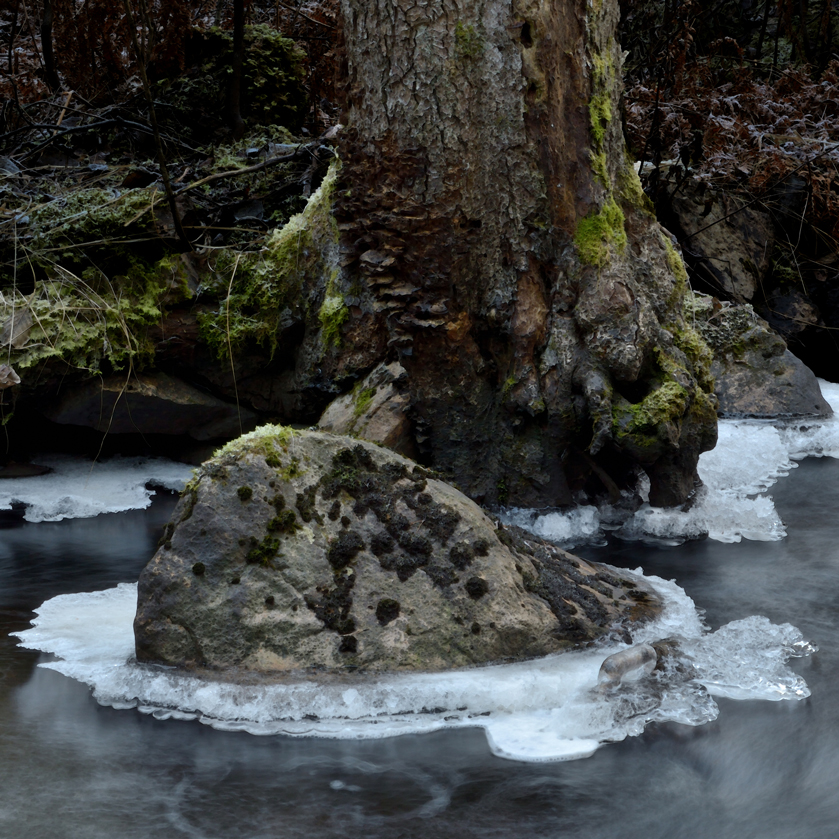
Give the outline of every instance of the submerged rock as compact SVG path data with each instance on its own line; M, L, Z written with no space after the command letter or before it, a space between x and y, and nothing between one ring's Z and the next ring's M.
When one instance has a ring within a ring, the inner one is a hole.
M180 501L160 549L140 576L135 632L137 659L196 669L234 669L257 674L276 674L308 668L328 670L435 670L543 655L594 639L629 622L643 620L657 613L661 603L652 590L603 566L587 563L518 529L498 527L474 502L407 459L375 445L325 433L266 426L227 445L200 469Z

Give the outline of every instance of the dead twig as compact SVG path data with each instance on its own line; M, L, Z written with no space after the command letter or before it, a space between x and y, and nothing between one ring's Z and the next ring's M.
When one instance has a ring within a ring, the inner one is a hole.
M298 9L277 0L277 4L278 6L299 16L310 22L323 27L331 29L336 29L335 25L320 21L305 14Z
M179 195L203 185L223 179L251 173L264 169L276 164L293 159L301 154L303 150L309 149L316 145L318 141L299 146L294 151L287 154L274 157L248 167L214 174L189 184L179 189L176 194Z

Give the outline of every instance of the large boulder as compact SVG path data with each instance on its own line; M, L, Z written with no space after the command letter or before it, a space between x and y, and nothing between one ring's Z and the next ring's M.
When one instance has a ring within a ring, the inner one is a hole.
M783 339L772 330L766 322L756 315L750 304L733 305L705 295L696 294L693 303L694 325L713 352L712 372L721 416L766 418L823 417L832 415L832 409L823 397L814 373L789 351Z
M195 669L222 669L272 676L307 668L335 671L435 670L543 655L586 642L657 613L661 602L652 590L614 570L588 563L519 530L497 526L473 501L407 459L376 445L326 433L267 426L230 443L200 469L182 497L161 546L140 577L135 631L137 659Z

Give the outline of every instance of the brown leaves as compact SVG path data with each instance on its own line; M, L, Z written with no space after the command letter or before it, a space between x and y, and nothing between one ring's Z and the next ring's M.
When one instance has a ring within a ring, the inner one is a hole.
M638 152L648 147L647 159L654 158L655 145L649 138L656 137L659 159L689 158L693 173L718 186L745 186L752 196L769 196L775 187L794 172L808 183L807 220L831 236L839 235L839 62L832 62L821 77L814 81L803 68L786 70L774 84L754 77L749 70L728 71L729 81L719 85L709 62L696 62L679 93L658 91L658 111L656 115L656 90L637 83L626 92L626 123L630 145ZM696 131L701 132L701 156L684 150L697 148Z

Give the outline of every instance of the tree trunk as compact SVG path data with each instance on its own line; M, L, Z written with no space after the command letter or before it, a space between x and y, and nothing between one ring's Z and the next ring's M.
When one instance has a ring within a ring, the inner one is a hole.
M53 18L52 0L44 0L43 13L40 30L42 51L44 63L45 78L50 89L54 92L60 89L61 85L57 72L54 57L52 32Z
M650 476L652 504L680 504L693 492L698 454L716 443L716 414L707 348L684 320L683 306L690 293L684 268L668 234L657 225L625 148L619 116L622 54L616 39L618 1L449 0L419 5L398 0L342 0L348 72L348 124L341 154L344 166L334 208L340 231L340 272L329 281L350 305L340 343L309 369L308 377L348 382L379 362L399 360L407 372L409 412L420 457L485 504L561 505L634 485L639 466Z
M234 139L243 136L245 127L241 112L241 99L242 77L245 47L245 0L233 0L233 39L231 73L227 89L227 112L228 122Z

